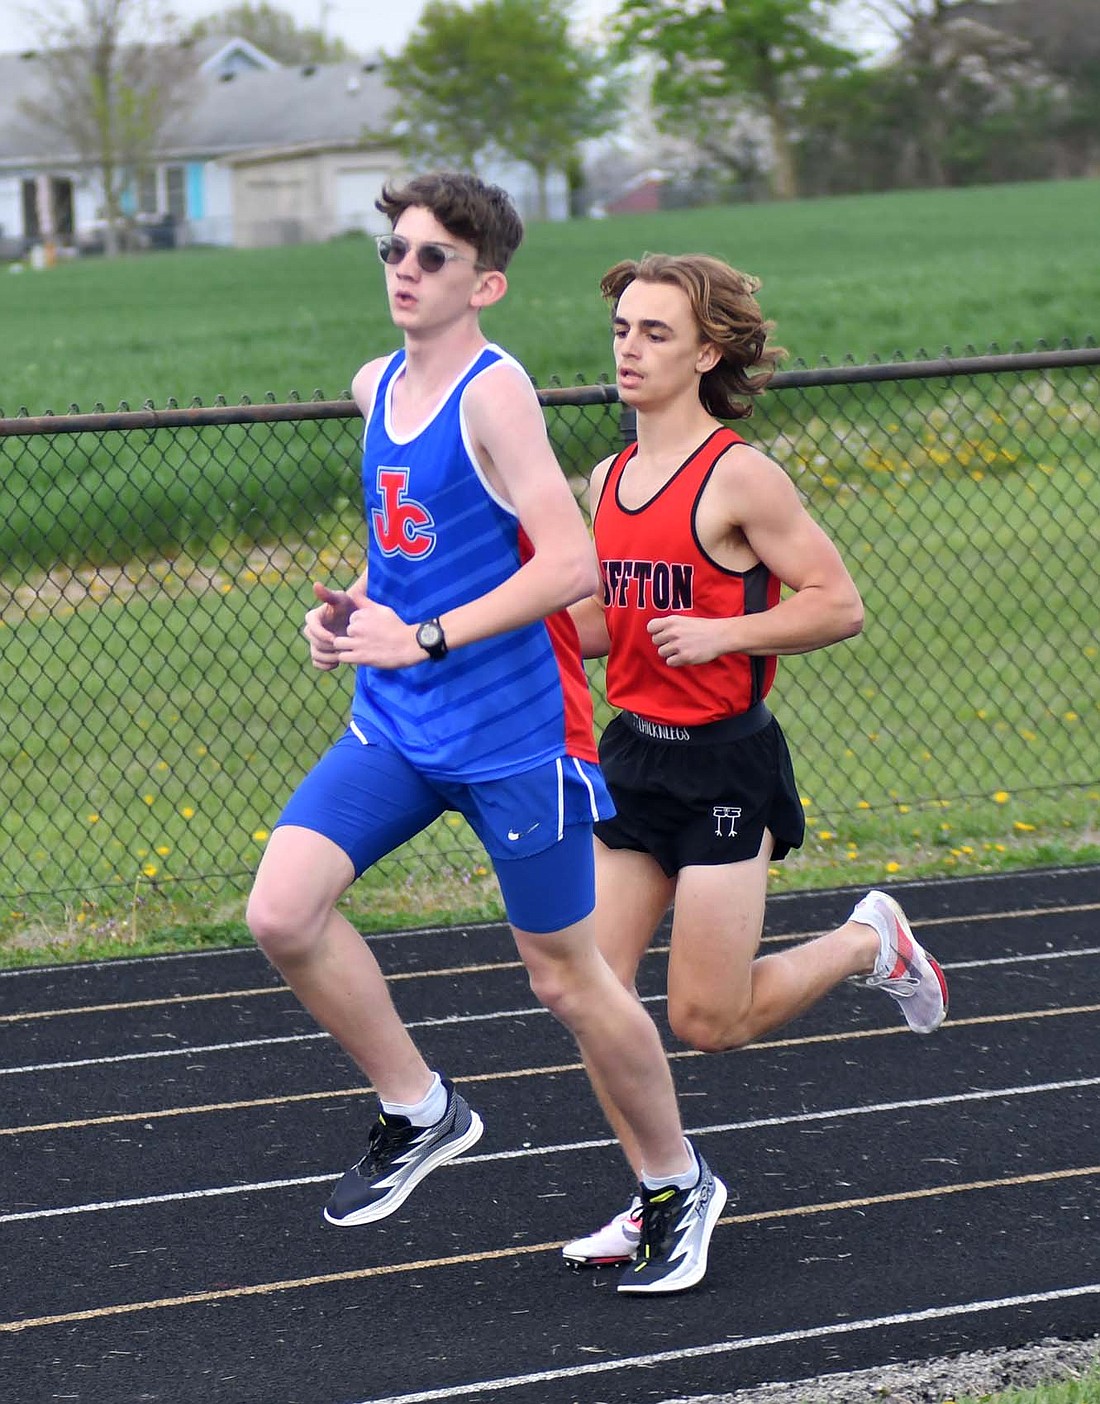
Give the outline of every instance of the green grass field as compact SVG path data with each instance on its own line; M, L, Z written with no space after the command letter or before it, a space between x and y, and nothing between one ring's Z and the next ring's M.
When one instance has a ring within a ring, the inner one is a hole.
M0 442L0 556L3 560L0 819L10 909L0 912L0 964L242 940L241 899L270 823L290 785L344 721L346 690L303 667L297 629L312 577L342 579L359 564L354 422L317 425ZM767 396L751 433L783 462L853 567L869 611L860 640L782 664L776 704L793 744L810 827L804 851L774 871L775 888L837 885L1100 859L1096 527L1100 397L1095 372L1076 372L1039 395L1028 377ZM717 209L532 229L491 332L525 359L539 379L596 379L609 362L605 312L593 293L600 272L618 257L650 248L715 250L762 274L783 341L807 361L964 345L1085 339L1100 283L1090 240L1100 182ZM249 254L195 251L9 275L1 281L0 401L38 409L153 399L341 391L360 360L393 344L373 251L360 240ZM445 823L357 887L348 905L363 927L500 915L494 882L464 826ZM563 458L579 474L615 440L615 410L550 415Z
M599 276L612 262L650 250L712 252L763 278L762 306L777 323L777 339L802 360L912 356L918 351L1068 339L1077 344L1100 331L1100 267L1094 253L1100 182L1081 181L737 206L531 227L511 270L512 295L486 317L486 329L524 361L538 382L597 378L611 367L606 312L597 294ZM345 239L327 245L253 251L200 250L131 257L114 263L92 260L0 278L0 406L10 416L26 405L32 413L152 401L253 397L344 393L361 362L393 346L376 255L367 240Z

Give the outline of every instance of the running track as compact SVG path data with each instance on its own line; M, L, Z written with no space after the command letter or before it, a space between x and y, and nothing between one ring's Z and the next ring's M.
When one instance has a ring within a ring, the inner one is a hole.
M638 1404L953 1353L1095 1334L1100 1318L1100 1150L1096 1099L1100 1078L1100 867L896 887L895 891L949 974L953 1017L933 1038L910 1036L887 998L845 985L803 1019L752 1049L713 1058L672 1045L687 1128L736 1194L716 1231L707 1281L684 1296L649 1300L617 1297L614 1272L571 1273L557 1249L620 1206L628 1187L567 1035L533 1003L506 932L491 926L395 934L374 940L401 1007L431 1061L453 1076L486 1120L486 1135L468 1156L431 1176L393 1219L351 1231L326 1226L319 1215L330 1182L359 1152L373 1107L348 1064L251 949L0 974L0 1398L7 1404L137 1404L405 1404L454 1399L505 1404ZM836 923L849 912L852 893L776 896L768 906L768 950ZM645 965L641 991L663 1023L661 952Z

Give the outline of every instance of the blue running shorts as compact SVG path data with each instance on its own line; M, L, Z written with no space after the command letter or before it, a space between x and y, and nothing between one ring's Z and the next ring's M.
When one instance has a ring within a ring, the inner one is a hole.
M592 826L615 812L597 765L564 755L528 771L498 779L468 783L426 777L382 739L365 739L359 729L349 728L317 763L293 793L275 826L300 826L327 837L348 855L357 878L378 860L413 837L449 809L464 814L492 860L511 925L537 934L559 930L586 917L594 908L595 890Z

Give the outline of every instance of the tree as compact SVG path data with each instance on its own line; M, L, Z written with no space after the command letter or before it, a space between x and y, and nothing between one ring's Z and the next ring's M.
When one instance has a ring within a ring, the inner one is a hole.
M475 171L487 157L501 155L532 165L538 178L541 214L545 214L547 181L551 171L575 172L579 143L611 129L620 106L620 89L602 54L573 42L569 30L569 5L556 0L479 0L468 9L453 0L430 0L403 51L382 63L388 84L401 93L402 120L391 134L408 157L448 161Z
M1041 67L1027 40L1010 28L989 24L986 18L1008 8L995 2L977 5L970 0L864 0L866 10L885 23L897 44L892 66L906 85L908 140L905 159L906 183L939 186L976 179L981 171L981 143L974 140L979 128L1010 130L1014 122L1029 141L1035 136L1026 125L1042 115L1046 106L1038 96L1045 82Z
M188 31L188 39L195 40L215 36L230 36L244 39L274 59L287 65L345 61L355 56L341 39L328 37L322 29L299 25L291 14L275 5L264 3L240 3L196 21Z
M731 119L731 105L742 107L764 122L771 145L773 193L784 199L797 195L797 173L792 150L792 137L801 91L809 81L825 73L838 72L854 62L854 55L828 38L828 22L839 0L624 0L614 18L621 52L645 51L657 60L652 96L666 126L673 131L695 123L711 144L712 155L721 156L720 138Z
M98 174L103 189L107 253L118 252L123 192L133 174L147 166L161 131L186 101L187 83L193 72L193 60L177 42L164 0L80 0L76 6L37 20L41 46L38 59L47 96L21 104L24 115L70 142L81 158Z
M995 3L973 1L961 5L960 16L1025 41L1039 64L1052 80L1057 111L1053 123L1056 149L1054 167L1060 174L1081 176L1094 173L1100 163L1100 9L1094 0L999 0Z

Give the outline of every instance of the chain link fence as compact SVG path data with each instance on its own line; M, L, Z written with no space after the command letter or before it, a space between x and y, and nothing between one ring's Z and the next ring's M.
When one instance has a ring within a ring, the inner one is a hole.
M345 724L351 677L312 671L299 630L315 578L343 586L363 567L358 413L352 402L317 398L307 402L153 408L0 419L0 712L3 722L0 921L74 924L151 896L230 904L246 892L269 827L293 785ZM1100 348L1088 348L796 370L778 376L743 432L789 471L812 512L837 543L864 594L868 624L859 639L782 662L772 702L792 742L800 784L817 831L830 837L928 806L1069 804L1100 785L1098 646L1100 639ZM582 501L591 466L621 445L632 429L610 385L540 390L557 455ZM486 873L483 853L458 816L447 816L380 866L368 880L415 903L427 884L453 895ZM598 721L607 720L600 665L591 665Z

